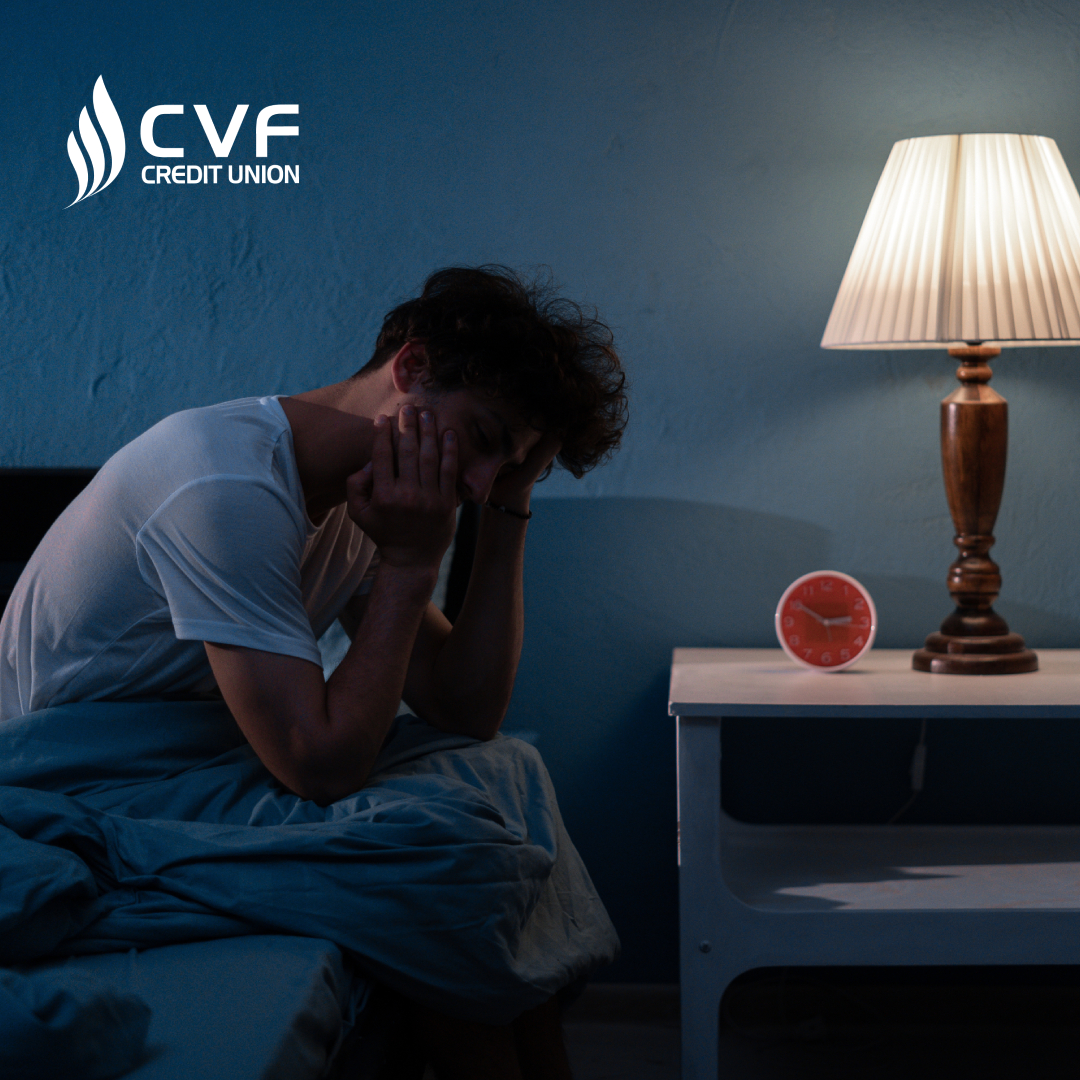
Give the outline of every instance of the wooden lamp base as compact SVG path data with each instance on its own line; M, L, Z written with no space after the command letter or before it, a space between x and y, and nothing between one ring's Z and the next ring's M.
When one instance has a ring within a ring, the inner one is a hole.
M1026 647L1021 635L1013 633L997 636L954 636L935 631L927 637L924 647L914 652L912 666L916 670L942 674L1011 674L1038 671L1038 655Z
M1038 657L991 607L1000 592L1002 575L988 553L994 542L993 530L1003 492L1007 443L1007 402L988 385L992 374L988 361L1001 353L999 348L977 346L949 349L949 355L961 361L956 375L962 385L941 403L941 444L946 493L956 532L954 542L960 553L949 569L948 587L957 608L913 655L913 667L920 671L951 674L1007 674L1037 671Z

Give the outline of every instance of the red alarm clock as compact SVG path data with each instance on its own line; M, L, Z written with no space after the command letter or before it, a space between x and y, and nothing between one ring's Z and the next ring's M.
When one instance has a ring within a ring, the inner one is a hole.
M838 671L853 665L868 652L873 643L877 626L876 609L868 592L854 577L835 571L818 571L801 576L786 589L778 604L775 615L776 632L782 647L789 657L804 666L823 671Z

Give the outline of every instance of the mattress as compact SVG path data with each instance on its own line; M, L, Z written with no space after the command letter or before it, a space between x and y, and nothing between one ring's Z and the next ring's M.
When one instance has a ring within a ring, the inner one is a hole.
M255 935L172 945L138 951L79 956L16 967L22 974L45 981L87 978L122 993L139 995L152 1011L144 1059L124 1076L133 1080L311 1080L325 1076L340 1045L352 1029L366 1001L371 986L346 962L337 946L325 940L281 935Z

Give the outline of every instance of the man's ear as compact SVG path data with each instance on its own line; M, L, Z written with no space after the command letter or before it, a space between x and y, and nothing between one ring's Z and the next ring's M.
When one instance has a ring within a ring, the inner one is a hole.
M405 343L390 360L391 373L395 389L400 393L416 392L427 385L429 375L425 348L423 342L412 340Z

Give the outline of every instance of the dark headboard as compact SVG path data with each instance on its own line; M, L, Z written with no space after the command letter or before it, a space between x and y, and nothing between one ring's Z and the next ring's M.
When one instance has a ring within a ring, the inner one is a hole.
M96 469L0 469L0 607L2 611L20 572L39 542L53 522L72 500L83 490L95 473Z

